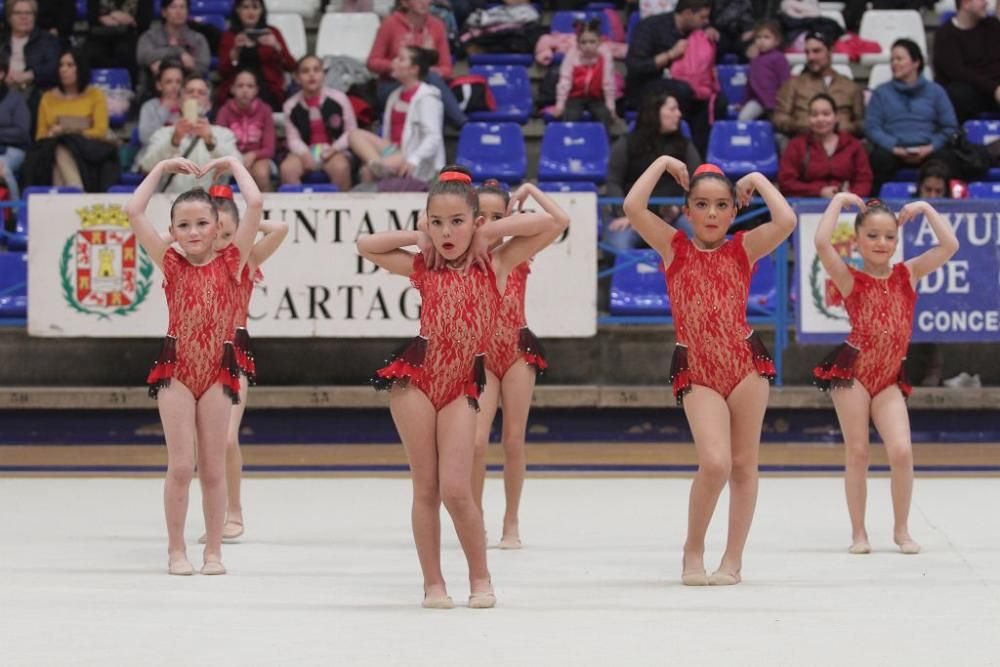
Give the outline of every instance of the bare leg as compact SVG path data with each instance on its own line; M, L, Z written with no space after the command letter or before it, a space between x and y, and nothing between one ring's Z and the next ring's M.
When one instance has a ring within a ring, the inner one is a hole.
M412 523L415 545L423 575L425 596L431 598L443 597L447 595L445 583L440 565L440 507L441 503L438 479L438 454L436 444L436 425L437 415L429 399L417 388L396 386L390 392L390 411L408 457L413 488Z
M232 405L226 440L226 471L227 505L226 516L223 534L224 538L238 537L237 533L242 534L244 525L241 498L241 483L243 464L243 459L239 439L239 433L242 419L245 411L248 394L248 383L246 377L242 375L240 387L240 404Z
M197 402L198 474L203 496L203 508L206 530L205 563L221 561L221 542L226 510L226 436L233 405L220 384L215 384L207 390Z
M164 506L168 538L168 557L170 561L187 558L184 530L189 498L189 490L195 467L195 437L196 403L189 389L174 378L170 385L159 390L157 402L165 436L168 460L164 489Z
M851 553L865 554L870 552L870 545L865 525L867 486L867 478L869 463L869 416L871 399L867 391L859 381L855 380L851 387L834 389L831 393L845 444L846 463L845 468L845 489L851 526L852 542Z
M526 432L536 375L535 369L520 359L504 375L501 385L503 412L502 442L504 450L504 480L506 503L501 546L512 547L520 547L519 520L519 509L526 472Z
M904 553L919 553L919 546L910 535L908 527L908 520L911 504L914 478L913 457L908 414L903 395L895 384L875 396L871 403L871 413L875 426L883 440L889 460L891 475L891 491L894 514L894 540Z
M271 178L271 168L272 162L268 159L258 159L252 165L250 170L253 178L261 192L270 192L273 188Z
M349 145L351 152L355 155L365 164L375 161L379 159L383 150L388 147L390 142L383 138L369 131L360 129L355 129L349 133Z
M483 497L486 473L486 458L489 442L490 431L497 411L500 392L500 380L491 372L487 370L486 375L487 380L485 388L479 398L480 411L477 416L472 477L472 485L473 495L480 513L483 514Z
M351 163L347 156L344 152L338 152L329 158L323 165L323 169L332 183L337 186L340 191L345 192L350 190L352 185L351 180Z
M769 387L767 380L754 373L745 377L726 399L730 410L732 467L729 480L730 498L728 537L726 549L719 567L719 572L731 575L737 583L740 579L743 553L754 515L758 491L758 470L759 452L762 424L768 401Z
M452 519L469 567L470 589L472 593L484 593L491 590L490 574L487 566L483 519L473 497L471 484L476 414L469 406L466 398L461 396L444 407L437 413L437 433L438 475L441 498Z
M732 465L730 434L730 412L725 400L717 391L695 384L683 400L683 407L693 435L698 457L698 469L693 480L689 499L688 532L684 548L683 568L685 572L704 572L705 535L722 490L730 476Z
M56 167L61 174L64 186L74 186L83 189L83 184L79 169L71 152L61 145L56 147L55 152L55 161Z
M284 184L297 185L301 184L303 174L305 173L305 167L301 159L297 156L293 154L289 154L282 162L279 168L280 183Z

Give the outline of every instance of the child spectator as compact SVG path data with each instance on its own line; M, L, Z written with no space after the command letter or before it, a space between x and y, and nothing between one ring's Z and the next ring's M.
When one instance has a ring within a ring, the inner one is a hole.
M578 22L574 26L577 34L576 45L567 52L560 66L559 79L556 89L556 104L552 111L552 115L565 121L581 121L586 110L593 119L610 127L616 120L615 106L616 92L613 60L610 49L601 42L600 21L593 20L588 23Z
M275 131L271 108L259 98L260 87L254 69L241 69L235 76L230 90L232 98L219 110L216 121L219 126L226 127L232 131L236 138L238 148L243 157L243 163L253 177L261 191L267 192L272 190L272 173L276 171L273 159L275 151Z
M790 68L787 59L780 48L782 38L780 26L775 20L765 20L756 24L754 30L754 44L751 51L747 91L747 98L739 114L739 120L744 121L754 120L763 117L769 120L776 106L777 94L782 85L790 78Z
M184 71L179 61L166 61L161 64L155 85L160 97L147 100L140 109L138 125L138 133L139 141L142 147L146 146L155 132L165 126L172 125L180 119L181 111L181 94L184 78Z

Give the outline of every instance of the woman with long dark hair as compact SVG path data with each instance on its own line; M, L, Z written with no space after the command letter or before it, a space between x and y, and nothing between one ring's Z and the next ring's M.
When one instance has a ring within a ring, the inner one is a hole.
M251 69L256 72L261 83L259 94L261 99L269 104L273 111L280 111L285 100L285 73L295 72L296 60L291 54L280 31L267 23L268 13L264 0L240 0L234 3L229 22L229 29L222 34L219 49L219 72L221 76L216 102L220 107L228 100L229 91L239 70Z

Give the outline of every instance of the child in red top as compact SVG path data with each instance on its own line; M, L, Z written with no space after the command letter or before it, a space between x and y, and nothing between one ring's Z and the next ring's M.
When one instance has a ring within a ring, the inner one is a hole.
M745 320L752 265L784 242L796 226L795 214L773 184L757 171L742 178L734 187L715 165L699 166L689 184L686 164L674 158L662 155L643 173L625 199L624 209L633 227L663 259L675 322L677 342L670 373L675 395L683 407L696 444L699 464L691 489L687 536L682 567L682 582L686 585L731 585L741 582L742 555L754 513L758 483L757 465L762 424L774 367L766 349ZM693 239L674 229L647 208L650 194L665 171L687 191L683 210L694 228ZM721 491L728 481L730 492L730 513L727 546L718 570L709 577L704 570L705 535ZM727 240L726 234L736 215L738 205L747 205L757 190L771 212L771 221Z
M273 160L275 152L275 130L271 108L260 99L258 95L260 89L256 73L250 69L241 69L234 77L230 91L232 96L219 111L216 120L217 125L228 128L232 131L236 139L238 149L242 155L244 164L252 175L260 191L267 192L272 190L272 175L276 168Z
M452 608L440 567L440 506L442 501L451 516L468 563L471 593L468 606L476 608L494 607L496 601L487 567L482 516L473 498L471 485L477 402L485 381L484 353L506 282L514 268L543 248L556 224L549 213L524 214L486 225L478 210L478 199L468 171L461 167L445 167L429 192L426 213L429 232L396 231L360 237L356 246L365 258L392 273L407 276L422 296L420 335L397 352L374 380L376 388L391 388L390 410L407 453L413 482L413 532L424 580L424 608ZM492 243L505 237L514 237L490 254ZM402 248L418 244L422 252L414 254Z
M901 208L898 218L883 204L875 199L866 205L856 194L842 193L835 195L818 226L815 241L818 257L844 300L851 324L850 337L813 371L819 387L832 390L831 394L844 438L846 453L845 485L852 530L851 554L868 554L871 550L865 525L866 484L869 456L869 424L872 420L883 441L889 459L894 517L894 540L904 554L916 554L921 549L908 532L908 518L913 488L913 456L905 398L912 391L902 369L911 333L916 296L915 287L920 279L944 265L960 247L950 224L926 202L913 202ZM900 225L922 214L938 239L939 245L918 256L891 267L890 262L898 243ZM844 205L857 205L859 212L855 219L855 238L864 265L860 271L846 264L830 241Z
M288 234L288 224L283 221L262 220L259 224L259 229L265 236L255 242L245 264L239 279L233 340L236 362L240 372L239 389L239 403L232 407L226 442L226 473L227 505L222 537L224 542L240 538L245 530L241 499L242 458L239 440L240 426L247 402L248 386L256 383L256 365L247 328L249 304L255 285L264 279L260 267L279 247ZM209 191L218 214L220 232L217 238L216 249L221 251L232 244L240 224L239 212L235 203L232 190L227 186L213 186ZM204 542L207 537L203 535L200 541Z
M150 394L157 399L166 441L168 460L164 499L168 538L168 573L188 576L194 572L187 558L184 531L190 483L193 475L197 440L197 460L207 532L202 574L225 574L221 559L221 542L226 503L225 474L225 436L232 404L238 400L239 374L231 341L237 312L239 276L256 234L263 204L250 175L239 160L228 156L199 167L183 157L159 162L139 186L125 209L140 244L164 273L164 285L170 316L169 329L160 356L149 376ZM219 252L214 245L220 230L216 210L209 195L199 188L180 194L172 204L170 227L172 238L182 249L180 253L159 235L144 213L164 174L177 173L200 177L211 171L219 173L232 170L248 202L245 219L232 244Z
M504 482L506 503L501 540L498 546L502 549L521 549L519 529L519 507L526 470L525 434L536 374L544 371L547 365L540 342L527 326L525 312L525 294L527 279L530 272L529 260L517 265L509 275L496 322L486 348L486 387L480 399L480 411L477 422L473 476L473 494L482 513L486 469L486 457L490 433L499 402L503 405L502 441L504 450ZM488 181L478 190L480 213L489 225L505 219L530 196L558 223L548 238L551 243L562 234L569 225L569 217L554 201L532 184L524 184L512 197L495 181Z
M600 21L594 20L589 23L576 22L577 44L567 52L560 66L559 79L556 88L556 104L550 113L566 122L582 120L584 111L589 111L593 121L610 126L616 121L615 103L616 99L615 71L610 48L601 42Z

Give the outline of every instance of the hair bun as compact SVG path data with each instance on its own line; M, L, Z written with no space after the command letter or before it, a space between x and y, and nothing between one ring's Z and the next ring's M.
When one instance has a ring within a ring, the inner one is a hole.
M229 186L223 185L213 185L208 190L209 197L233 200L234 198L233 191Z
M692 177L697 176L704 173L713 173L725 176L725 175L722 169L716 165L709 163L704 163L695 169Z

